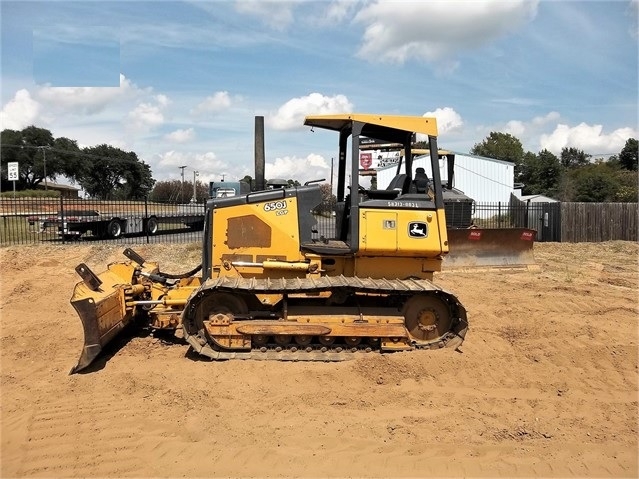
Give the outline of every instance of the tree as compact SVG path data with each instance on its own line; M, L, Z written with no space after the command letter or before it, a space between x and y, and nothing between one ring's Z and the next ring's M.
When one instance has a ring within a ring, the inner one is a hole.
M59 175L64 175L73 181L82 160L78 155L79 151L76 141L64 137L54 138L49 130L32 126L30 126L20 131L12 130L3 130L1 134L1 146L0 153L2 165L2 177L6 179L6 163L11 162L19 162L20 177L15 189L34 189L46 179L55 181Z
M470 152L472 154L496 159L511 162L515 164L515 181L520 181L521 167L524 154L523 147L520 140L510 134L498 132L491 132L488 137L481 142L474 145Z
M250 188L251 192L255 190L255 181L250 175L246 175L246 176L240 180L248 184Z
M614 169L604 162L602 162L581 168L572 172L575 190L575 195L573 200L579 202L604 202L613 200L617 192L618 185L615 179L614 173Z
M331 187L330 183L324 183L319 185L322 199L321 203L315 208L314 212L320 214L332 213L335 209L337 201L335 195L332 194Z
M621 151L619 155L619 160L621 167L627 170L638 171L638 148L639 148L637 140L633 138L629 138L626 142L625 146Z
M545 149L536 155L530 152L526 153L523 158L520 179L525 185L523 190L524 194L540 194L550 196L554 196L558 193L562 175L562 169L559 159L552 153Z
M637 171L630 171L621 169L617 171L615 175L616 189L614 194L611 200L618 202L637 202L639 198L639 175Z
M182 204L187 203L192 200L193 192L193 182L187 182L183 183L179 180L170 180L166 181L157 181L149 195L149 200L156 202L173 202ZM200 181L196 181L196 202L200 203L205 202L209 195L208 186Z
M46 152L54 143L51 131L33 126L30 126L20 131L12 130L3 130L1 140L2 146L1 153L3 172L7 169L7 162L19 161L19 179L15 189L33 189L45 179L45 168L47 178L55 177L55 168L50 156L47 163Z
M587 165L591 156L586 154L583 150L579 150L573 147L570 148L564 147L561 152L561 165L565 168L575 168Z
M118 148L103 144L97 146L83 149L82 153L88 160L82 163L81 169L76 176L77 181L84 190L92 197L100 199L132 199L146 197L151 190L155 181L152 177L149 165L139 160L135 152L126 152Z

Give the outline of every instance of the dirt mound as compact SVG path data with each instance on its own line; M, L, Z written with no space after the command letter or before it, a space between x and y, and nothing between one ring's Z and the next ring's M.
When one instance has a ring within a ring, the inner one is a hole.
M247 361L210 362L198 359L182 341L135 331L115 342L94 373L66 375L79 357L83 329L68 301L77 278L73 268L81 261L100 271L110 262L123 260L122 247L77 245L9 247L1 250L1 477L424 477L428 476L539 477L636 477L639 473L637 462L638 244L623 241L597 244L537 244L534 251L541 270L523 272L441 273L435 281L458 296L469 312L470 330L460 352L448 350L388 354L368 353L353 361L338 363L298 363ZM193 269L200 262L200 245L136 245L143 257L159 261L164 271L178 273Z

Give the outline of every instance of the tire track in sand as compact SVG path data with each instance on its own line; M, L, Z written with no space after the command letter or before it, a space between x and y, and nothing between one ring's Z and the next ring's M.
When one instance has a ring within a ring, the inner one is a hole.
M113 424L122 424L122 418L132 414L126 404L113 398L93 398L87 403L80 403L72 398L59 397L45 403L41 402L12 424L7 424L4 432L8 434L19 433L19 429L26 429L26 435L29 439L24 443L15 473L16 476L46 475L52 477L99 475L100 476L141 476L144 472L136 453L140 430L133 420L124 427L113 428ZM13 471L2 471L9 474Z

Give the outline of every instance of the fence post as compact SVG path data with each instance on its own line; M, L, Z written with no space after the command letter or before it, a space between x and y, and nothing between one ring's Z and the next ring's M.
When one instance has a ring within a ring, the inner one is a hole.
M145 196L144 201L145 213L143 223L143 227L145 231L147 244L151 243L150 242L149 236L148 219L148 196Z
M63 195L60 195L60 226L59 235L61 232L62 239L62 243L65 244L66 240L65 234L64 233L65 215L64 206Z
M499 201L498 204L498 228L501 228L501 201Z

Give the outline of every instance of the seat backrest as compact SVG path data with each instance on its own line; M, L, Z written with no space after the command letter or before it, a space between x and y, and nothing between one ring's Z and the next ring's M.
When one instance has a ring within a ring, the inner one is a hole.
M407 174L397 174L391 181L386 189L389 190L398 190L403 193L407 193L408 191L407 178Z
M414 182L416 193L427 193L429 184L429 179L422 167L416 169Z

